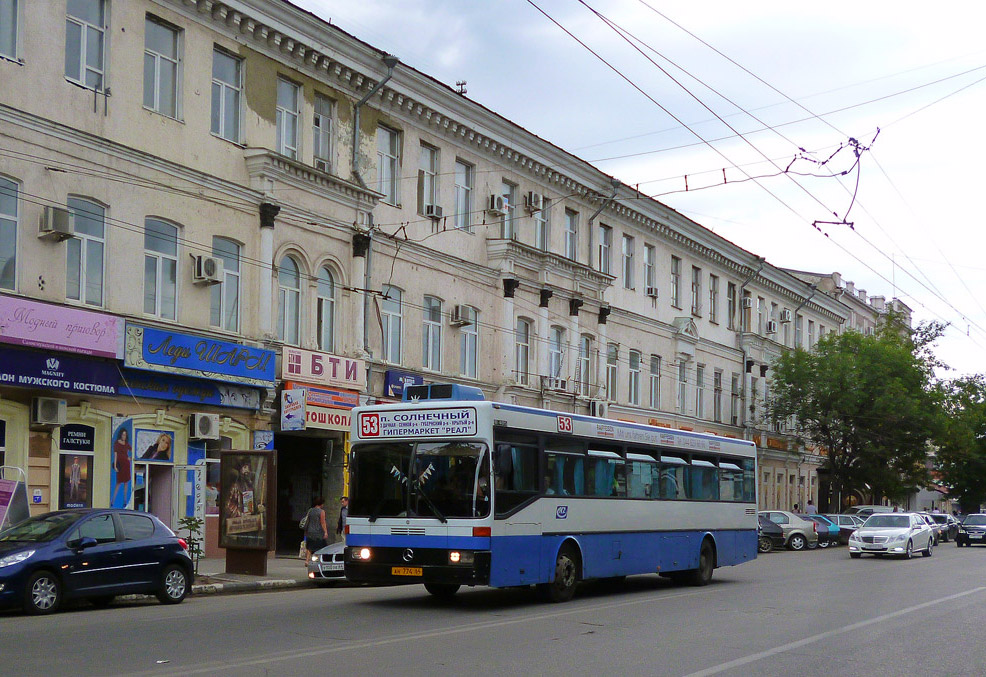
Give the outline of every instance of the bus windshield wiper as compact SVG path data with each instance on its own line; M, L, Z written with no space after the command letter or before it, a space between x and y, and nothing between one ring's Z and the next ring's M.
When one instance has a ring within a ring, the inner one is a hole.
M446 523L449 521L434 503L425 491L419 482L415 480L414 485L419 496L424 499L425 502L442 523Z

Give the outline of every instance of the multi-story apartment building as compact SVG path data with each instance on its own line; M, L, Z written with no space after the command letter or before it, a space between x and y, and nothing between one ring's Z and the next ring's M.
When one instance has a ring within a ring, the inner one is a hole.
M758 440L762 505L783 508L817 497L818 456L793 448L787 435L762 423L772 361L785 347L810 347L827 331L841 331L856 310L839 298L737 246L451 89L290 3L270 0L51 0L44 12L28 11L26 0L0 0L0 303L4 329L0 337L0 462L26 469L35 510L71 505L130 505L156 513L172 524L187 513L205 512L210 549L214 549L221 480L215 462L223 449L276 448L278 548L297 548L297 521L314 495L343 493L348 411L357 401L394 398L410 383L452 381L474 385L500 400ZM282 420L278 401L297 386L306 388L304 423ZM203 488L188 473L196 464L206 466Z

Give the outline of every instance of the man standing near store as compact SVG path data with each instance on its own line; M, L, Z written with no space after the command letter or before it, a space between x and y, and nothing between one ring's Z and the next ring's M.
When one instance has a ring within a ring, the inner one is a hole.
M347 518L348 516L348 497L344 496L340 499L341 508L337 524L336 535L343 535L343 540L345 540L344 532Z

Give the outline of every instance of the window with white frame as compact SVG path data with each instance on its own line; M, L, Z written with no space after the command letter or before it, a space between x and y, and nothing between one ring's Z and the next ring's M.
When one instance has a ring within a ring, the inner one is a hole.
M104 89L105 30L105 0L67 0L65 58L65 77L72 81L95 90Z
M398 185L399 181L399 155L400 135L397 131L381 125L377 127L377 153L378 175L377 190L384 195L383 201L392 205L397 205L399 201Z
M460 320L468 323L460 328L460 371L461 375L472 378L478 378L478 311L470 306L460 306Z
M336 286L333 274L326 266L322 266L318 272L316 287L317 298L316 319L317 340L319 349L326 352L334 352L335 348L334 336L336 323L335 313L336 305Z
M749 332L750 328L752 312L752 295L748 292L743 292L741 304L740 323L742 332Z
M704 380L705 369L704 365L696 365L696 379L695 416L698 418L704 418L705 383Z
M276 94L276 152L297 160L299 143L300 101L300 86L282 78L278 78Z
M384 296L381 306L383 360L400 365L402 356L402 290L389 285L384 285L382 289Z
M441 371L442 337L442 300L426 295L423 300L422 351L422 367L434 371Z
M616 402L619 376L619 346L613 342L607 345L606 376L606 399L612 401Z
M671 288L670 292L671 298L671 305L676 308L680 308L681 264L681 259L675 256L671 256L671 267L670 278Z
M715 275L710 275L709 280L709 307L708 309L710 322L714 323L718 323L719 291L719 277Z
M223 264L224 275L222 283L211 287L210 319L210 325L221 328L227 331L239 332L240 286L240 268L241 248L238 243L222 237L213 237L212 244L212 256L221 260Z
M421 143L419 149L418 174L418 214L425 215L427 205L438 205L438 188L439 154L438 149L425 143Z
M518 384L525 385L529 385L531 334L531 321L519 317L516 323L515 334L515 377Z
M740 381L741 375L733 373L731 377L730 424L733 425L740 425L741 421L740 414Z
M143 80L144 84L143 103L144 107L172 118L178 118L179 86L179 47L180 29L148 15L145 20L145 43Z
M763 335L764 330L766 307L766 300L762 297L757 297L757 333Z
M290 255L284 255L278 267L278 337L282 342L293 345L298 345L300 341L301 313L301 271L296 261Z
M640 405L640 386L641 364L641 353L632 349L629 353L628 380L628 402L633 405Z
M578 393L583 396L587 397L590 392L590 388L592 381L592 374L591 370L592 362L592 337L584 335L580 338L577 371Z
M660 409L661 387L660 389L661 373L661 357L657 355L650 355L650 362L649 385L649 404L652 409Z
M19 188L17 184L0 176L0 288L8 290L16 290L16 266L17 236L19 216Z
M237 144L240 140L240 112L242 85L242 61L217 48L213 53L212 98L211 105L211 133Z
M178 227L158 219L148 218L145 221L144 246L145 251L144 262L144 313L165 319L176 320Z
M577 259L578 237L578 224L579 216L578 212L570 209L565 209L565 257L574 261Z
M677 411L680 413L685 413L686 409L687 383L687 364L684 360L678 363L677 384Z
M606 225L601 224L598 228L598 270L605 274L611 274L612 228Z
M722 408L723 386L722 382L723 372L720 370L715 370L713 380L713 421L722 423Z
M656 248L652 245L645 245L644 250L645 254L644 259L644 278L645 290L657 290L656 281Z
M455 228L471 231L472 213L472 199L474 166L457 159L455 163Z
M549 339L549 349L548 356L549 360L548 369L549 367L548 376L553 379L560 379L562 375L562 371L565 351L565 330L557 325L550 328Z
M797 314L795 318L795 348L803 348L803 343L802 339L803 337L803 318L801 314Z
M815 343L815 324L813 320L808 320L807 325L808 329L807 334L807 348L810 349L814 347Z
M103 280L105 237L105 209L96 203L80 198L69 198L66 203L74 219L74 236L66 242L67 249L66 298L95 306L103 306Z
M16 59L18 55L19 11L19 0L0 0L0 55L12 59Z
M727 282L727 329L736 330L737 291L737 287L736 284L732 282Z
M501 186L501 194L504 199L505 205L504 214L501 220L501 238L506 239L517 239L516 220L516 210L517 186L507 181L502 181Z
M623 285L625 289L635 289L634 252L634 238L624 234L622 238L622 275Z
M333 150L332 136L333 132L334 100L320 94L315 94L313 117L313 154L314 164L317 169L327 172L331 172L333 168L332 156Z
M542 197L542 205L541 209L535 210L533 214L535 229L535 246L542 251L548 251L550 244L550 200L546 197Z

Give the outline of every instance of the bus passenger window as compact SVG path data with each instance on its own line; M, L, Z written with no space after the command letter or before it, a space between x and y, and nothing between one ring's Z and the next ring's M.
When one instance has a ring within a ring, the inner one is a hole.
M546 457L547 469L545 494L570 495L574 496L585 495L584 457L572 455L547 452Z
M538 449L533 447L498 442L495 448L494 463L495 514L504 514L536 495L539 491L538 476Z

